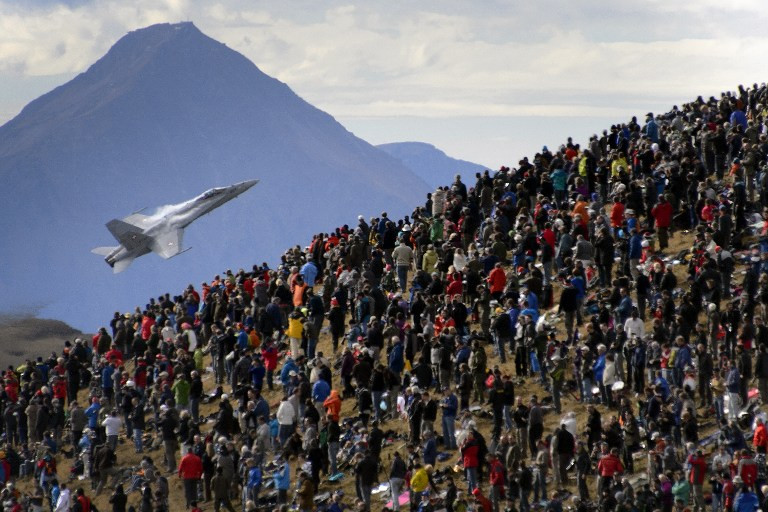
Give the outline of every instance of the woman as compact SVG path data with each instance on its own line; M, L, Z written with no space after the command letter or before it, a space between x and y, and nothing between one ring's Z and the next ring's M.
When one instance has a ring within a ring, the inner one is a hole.
M114 492L110 498L108 502L112 504L112 512L125 512L126 508L127 496L124 492L123 485L119 483L116 487Z
M205 451L202 458L203 466L203 475L205 499L206 502L211 500L211 480L215 472L215 464L214 459L215 453L213 444L209 442L206 444Z

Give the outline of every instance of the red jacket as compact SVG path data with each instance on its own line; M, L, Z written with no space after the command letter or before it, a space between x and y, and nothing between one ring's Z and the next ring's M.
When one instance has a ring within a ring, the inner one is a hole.
M601 477L612 477L616 474L624 473L624 468L622 463L618 457L612 454L608 454L599 460L597 469Z
M91 508L91 502L89 498L85 496L78 496L76 497L76 501L80 506L80 508L81 512L90 512Z
M761 423L757 427L754 433L753 440L753 446L757 448L758 447L765 447L768 440L768 434L765 425Z
M503 493L504 484L505 480L504 475L504 467L498 459L494 459L490 465L490 472L489 481L492 486L500 486Z
M655 219L655 223L656 227L661 228L666 228L670 226L672 221L673 209L672 204L667 201L659 203L652 209L651 213Z
M179 477L186 479L197 480L201 478L203 473L203 466L201 458L196 455L192 452L188 452L181 460L179 465L178 472Z
M479 464L478 456L479 454L479 446L477 441L473 439L473 440L466 442L462 448L461 452L463 459L463 464L464 468L477 468Z
M704 483L707 466L706 458L702 456L690 455L687 462L690 464L689 479L690 484L695 485L701 485Z
M756 462L751 457L746 457L739 460L739 465L741 465L740 475L744 483L748 486L752 486L755 482L758 474L758 470Z
M277 365L278 353L274 347L271 347L268 349L265 348L261 350L261 353L265 363L265 371L274 371Z
M506 285L506 276L504 272L503 268L494 268L489 274L487 279L491 293L503 292Z

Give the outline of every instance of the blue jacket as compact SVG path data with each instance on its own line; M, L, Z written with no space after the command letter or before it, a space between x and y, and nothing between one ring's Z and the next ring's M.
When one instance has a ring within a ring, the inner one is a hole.
M323 402L330 394L330 387L326 381L322 379L320 379L313 384L312 395L313 401L318 402Z
M308 287L314 287L315 281L318 273L318 269L313 262L309 261L302 266L300 270L300 274L303 278Z
M518 320L520 313L520 309L516 307L512 307L508 312L509 316L510 316L511 326L512 332L514 333L517 327Z
M84 412L89 421L89 428L94 429L98 427L98 418L99 412L101 405L97 403L92 403Z
M298 372L299 371L298 367L294 361L291 359L285 362L281 370L280 379L284 387L287 387L290 381L290 376L289 374L291 370Z
M247 486L250 489L254 489L261 486L262 480L262 473L260 467L252 467L248 473L248 477Z
M268 402L265 399L261 398L256 401L255 408L255 412L258 417L263 417L268 424L269 422L270 410Z
M249 342L249 337L245 330L241 329L237 336L237 345L239 349L244 350L248 348Z
M261 366L251 367L249 371L251 379L253 386L259 389L263 388L263 382L265 375L266 371L263 365Z
M393 346L389 356L388 364L391 371L399 376L404 368L404 348L402 342L398 341Z
M729 371L726 378L726 387L729 393L738 393L740 390L740 375L738 370L734 365Z
M668 382L662 377L657 377L654 383L661 391L662 398L665 402L667 400L671 392L669 386Z
M629 259L640 259L642 255L642 238L639 234L635 233L630 239L629 244L628 255Z
M532 309L539 310L539 303L537 295L534 292L530 291L529 292L526 296L526 300L527 300L530 308Z
M605 367L605 363L606 355L604 354L599 356L595 362L592 367L595 379L598 382L602 382Z
M112 364L108 365L102 370L101 381L102 388L107 389L113 389L114 385L112 378L115 370Z
M283 471L276 471L273 476L273 479L275 483L275 488L279 490L289 490L291 485L291 471L290 464L286 461L282 470Z
M645 127L645 133L649 138L652 142L657 143L659 142L659 133L658 126L654 120L650 119Z
M632 314L633 304L631 297L628 294L622 298L617 308L617 312L619 313L620 319L622 323Z
M747 118L744 112L740 110L734 110L730 117L730 122L732 126L741 125L744 130L746 130L748 126Z
M692 358L691 357L691 350L688 345L684 345L678 348L674 363L675 363L675 368L683 371L685 367L691 365Z
M571 281L571 283L577 291L577 299L584 299L586 296L586 284L584 280L581 276L575 276Z
M759 507L759 502L757 496L753 493L749 491L741 492L737 495L733 505L733 512L755 512Z
M456 396L452 393L447 397L443 398L442 403L446 405L446 407L443 407L443 416L451 418L456 416L458 408L458 400Z
M529 307L529 308L523 310L520 314L523 315L530 315L534 324L537 323L537 322L539 318L539 314L538 310Z

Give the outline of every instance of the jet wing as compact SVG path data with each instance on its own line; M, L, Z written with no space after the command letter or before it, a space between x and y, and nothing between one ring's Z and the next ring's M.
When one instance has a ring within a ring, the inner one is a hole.
M127 250L131 251L149 242L150 238L145 235L142 228L118 219L114 219L105 225L112 234Z
M139 213L135 213L121 219L126 223L146 229L148 226L150 217Z
M156 253L166 260L182 252L183 229L177 229L156 237L151 246L152 251Z

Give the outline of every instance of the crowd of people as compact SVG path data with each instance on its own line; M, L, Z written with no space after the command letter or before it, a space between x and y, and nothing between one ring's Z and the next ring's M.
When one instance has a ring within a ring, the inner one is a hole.
M105 495L112 510L181 510L181 503L169 503L170 489L181 480L186 509L299 510L521 511L537 508L637 512L697 510L753 512L768 498L766 418L760 406L768 391L768 204L768 88L756 85L706 100L699 98L667 113L612 126L582 145L569 140L553 152L546 147L514 168L476 174L473 185L458 176L403 219L392 219L386 214L315 236L308 246L288 249L276 269L264 264L225 273L175 296L166 294L127 314L119 313L92 338L67 342L62 352L5 371L0 474L2 510L94 511L96 496ZM21 493L14 483L34 478L34 492ZM62 456L73 459L70 475L56 470ZM353 479L354 497L338 490Z

